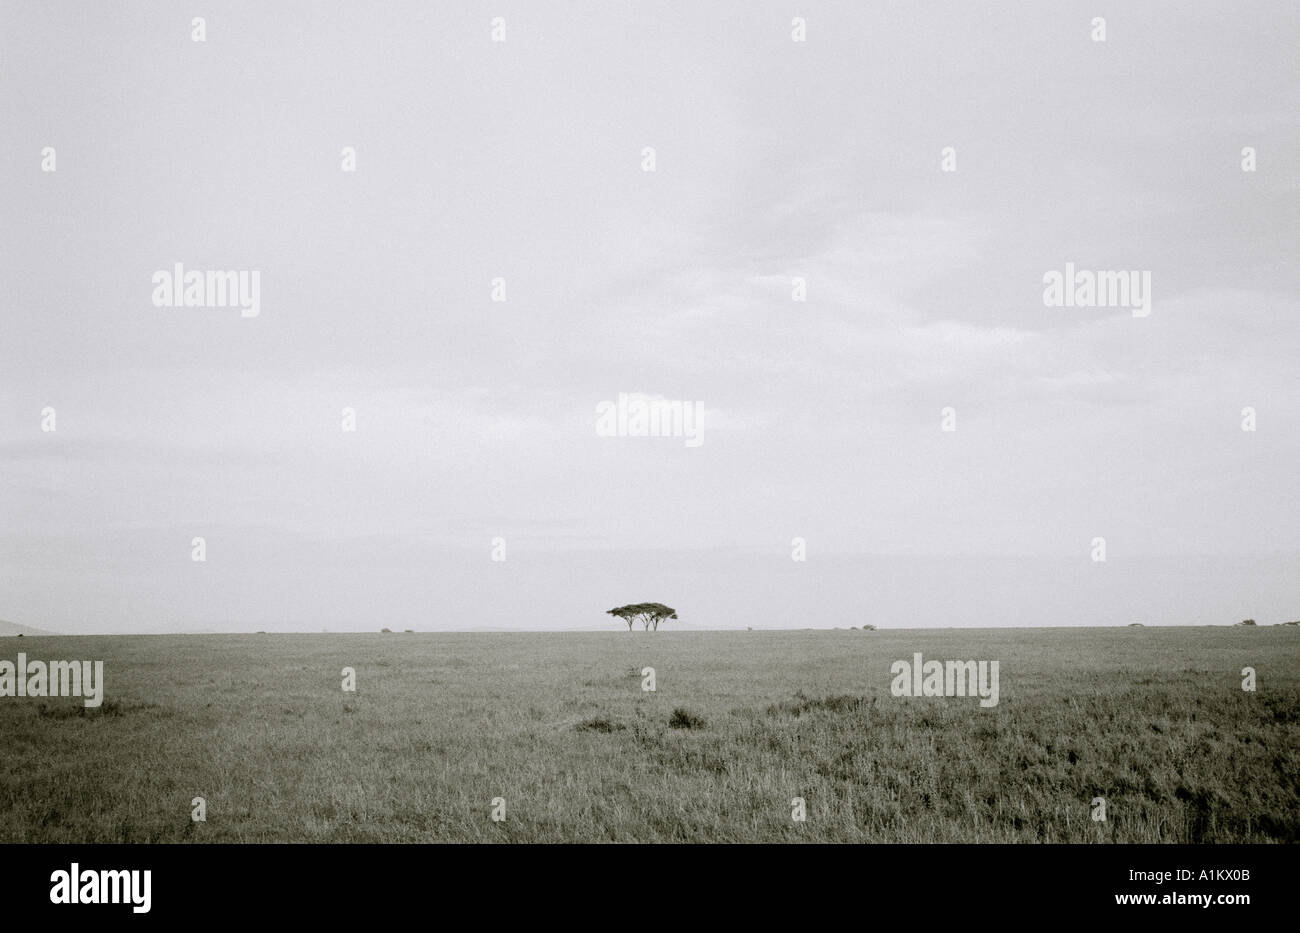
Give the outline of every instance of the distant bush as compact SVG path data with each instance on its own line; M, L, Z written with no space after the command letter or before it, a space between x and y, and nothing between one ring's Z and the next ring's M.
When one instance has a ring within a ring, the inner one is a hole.
M576 727L577 731L588 731L605 733L609 733L615 731L625 730L626 726L621 723L612 721L606 717L592 717L580 723Z
M385 628L381 628L381 633L392 633L390 629L386 627Z
M406 629L405 632L406 633L413 633L414 630L410 629Z
M1243 626L1256 626L1255 620L1251 619L1247 619L1236 624Z
M873 631L877 630L877 626L872 624L865 624L861 627L863 631Z
M682 707L674 708L671 718L667 721L670 728L679 729L700 729L706 726L705 720Z

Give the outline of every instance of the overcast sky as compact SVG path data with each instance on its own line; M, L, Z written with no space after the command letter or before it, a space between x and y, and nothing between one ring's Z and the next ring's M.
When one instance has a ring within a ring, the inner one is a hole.
M1300 78L1298 5L799 3L317 3L0 5L0 619L67 632L611 627L605 608L650 599L675 605L683 628L891 625L1197 624L1300 619ZM596 406L625 392L703 403L703 439L596 436ZM1150 271L1153 309L1045 307L1043 275L1070 262L1080 269ZM188 269L260 271L260 309L154 307L152 274L180 262ZM506 42L491 42L491 17L506 17ZM806 18L807 41L791 41L791 17ZM206 17L206 42L191 41L192 17ZM206 538L207 562L191 560L192 537ZM791 278L807 280L807 301L791 301ZM1106 42L1092 41L1092 17L1106 16ZM341 408L355 408L357 431L341 431ZM791 560L791 538L807 540L807 561ZM1257 171L1241 171L1244 146L1257 149ZM506 302L490 301L493 278L506 279ZM1093 538L1106 538L1107 562L1092 561ZM956 409L956 431L941 431L942 408ZM946 146L956 148L956 172L940 170ZM45 146L56 149L56 172L41 171ZM1241 430L1245 406L1256 409L1257 431ZM340 170L346 146L356 149L356 172ZM643 147L655 148L656 172L642 171Z

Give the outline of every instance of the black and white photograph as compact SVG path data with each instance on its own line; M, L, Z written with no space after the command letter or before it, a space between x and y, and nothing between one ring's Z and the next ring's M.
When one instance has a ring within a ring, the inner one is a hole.
M957 889L931 883L975 862L994 874L963 882L1007 917L1047 896L1057 912L1239 922L1279 907L1300 827L1300 12L1296 2L877 2L873 0L416 0L0 2L0 891L57 922L276 916L281 907L207 903L194 889L199 873L284 871L316 886L445 859L473 872L525 863L579 888L612 871L601 845L674 847L661 890L711 885L713 854L773 889L806 852L812 877L874 878L873 911ZM375 909L401 911L420 881L377 895Z

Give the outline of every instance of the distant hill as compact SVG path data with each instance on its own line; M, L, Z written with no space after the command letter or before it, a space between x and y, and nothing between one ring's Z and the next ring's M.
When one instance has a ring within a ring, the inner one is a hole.
M30 636L56 634L51 632L2 620L0 620L0 636L23 634Z

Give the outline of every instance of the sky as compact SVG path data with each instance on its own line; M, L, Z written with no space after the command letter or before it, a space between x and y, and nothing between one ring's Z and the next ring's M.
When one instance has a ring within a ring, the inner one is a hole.
M0 15L0 619L67 633L614 628L604 609L646 600L675 606L680 628L1188 624L1300 619L1300 74L1295 67L1300 8L1291 3L1203 4L737 3L280 3L32 5L4 1ZM155 306L153 274L179 263L192 270L257 270L260 308ZM1152 308L1046 306L1044 275L1075 268L1150 272ZM699 402L703 438L599 436L597 407L620 396Z

